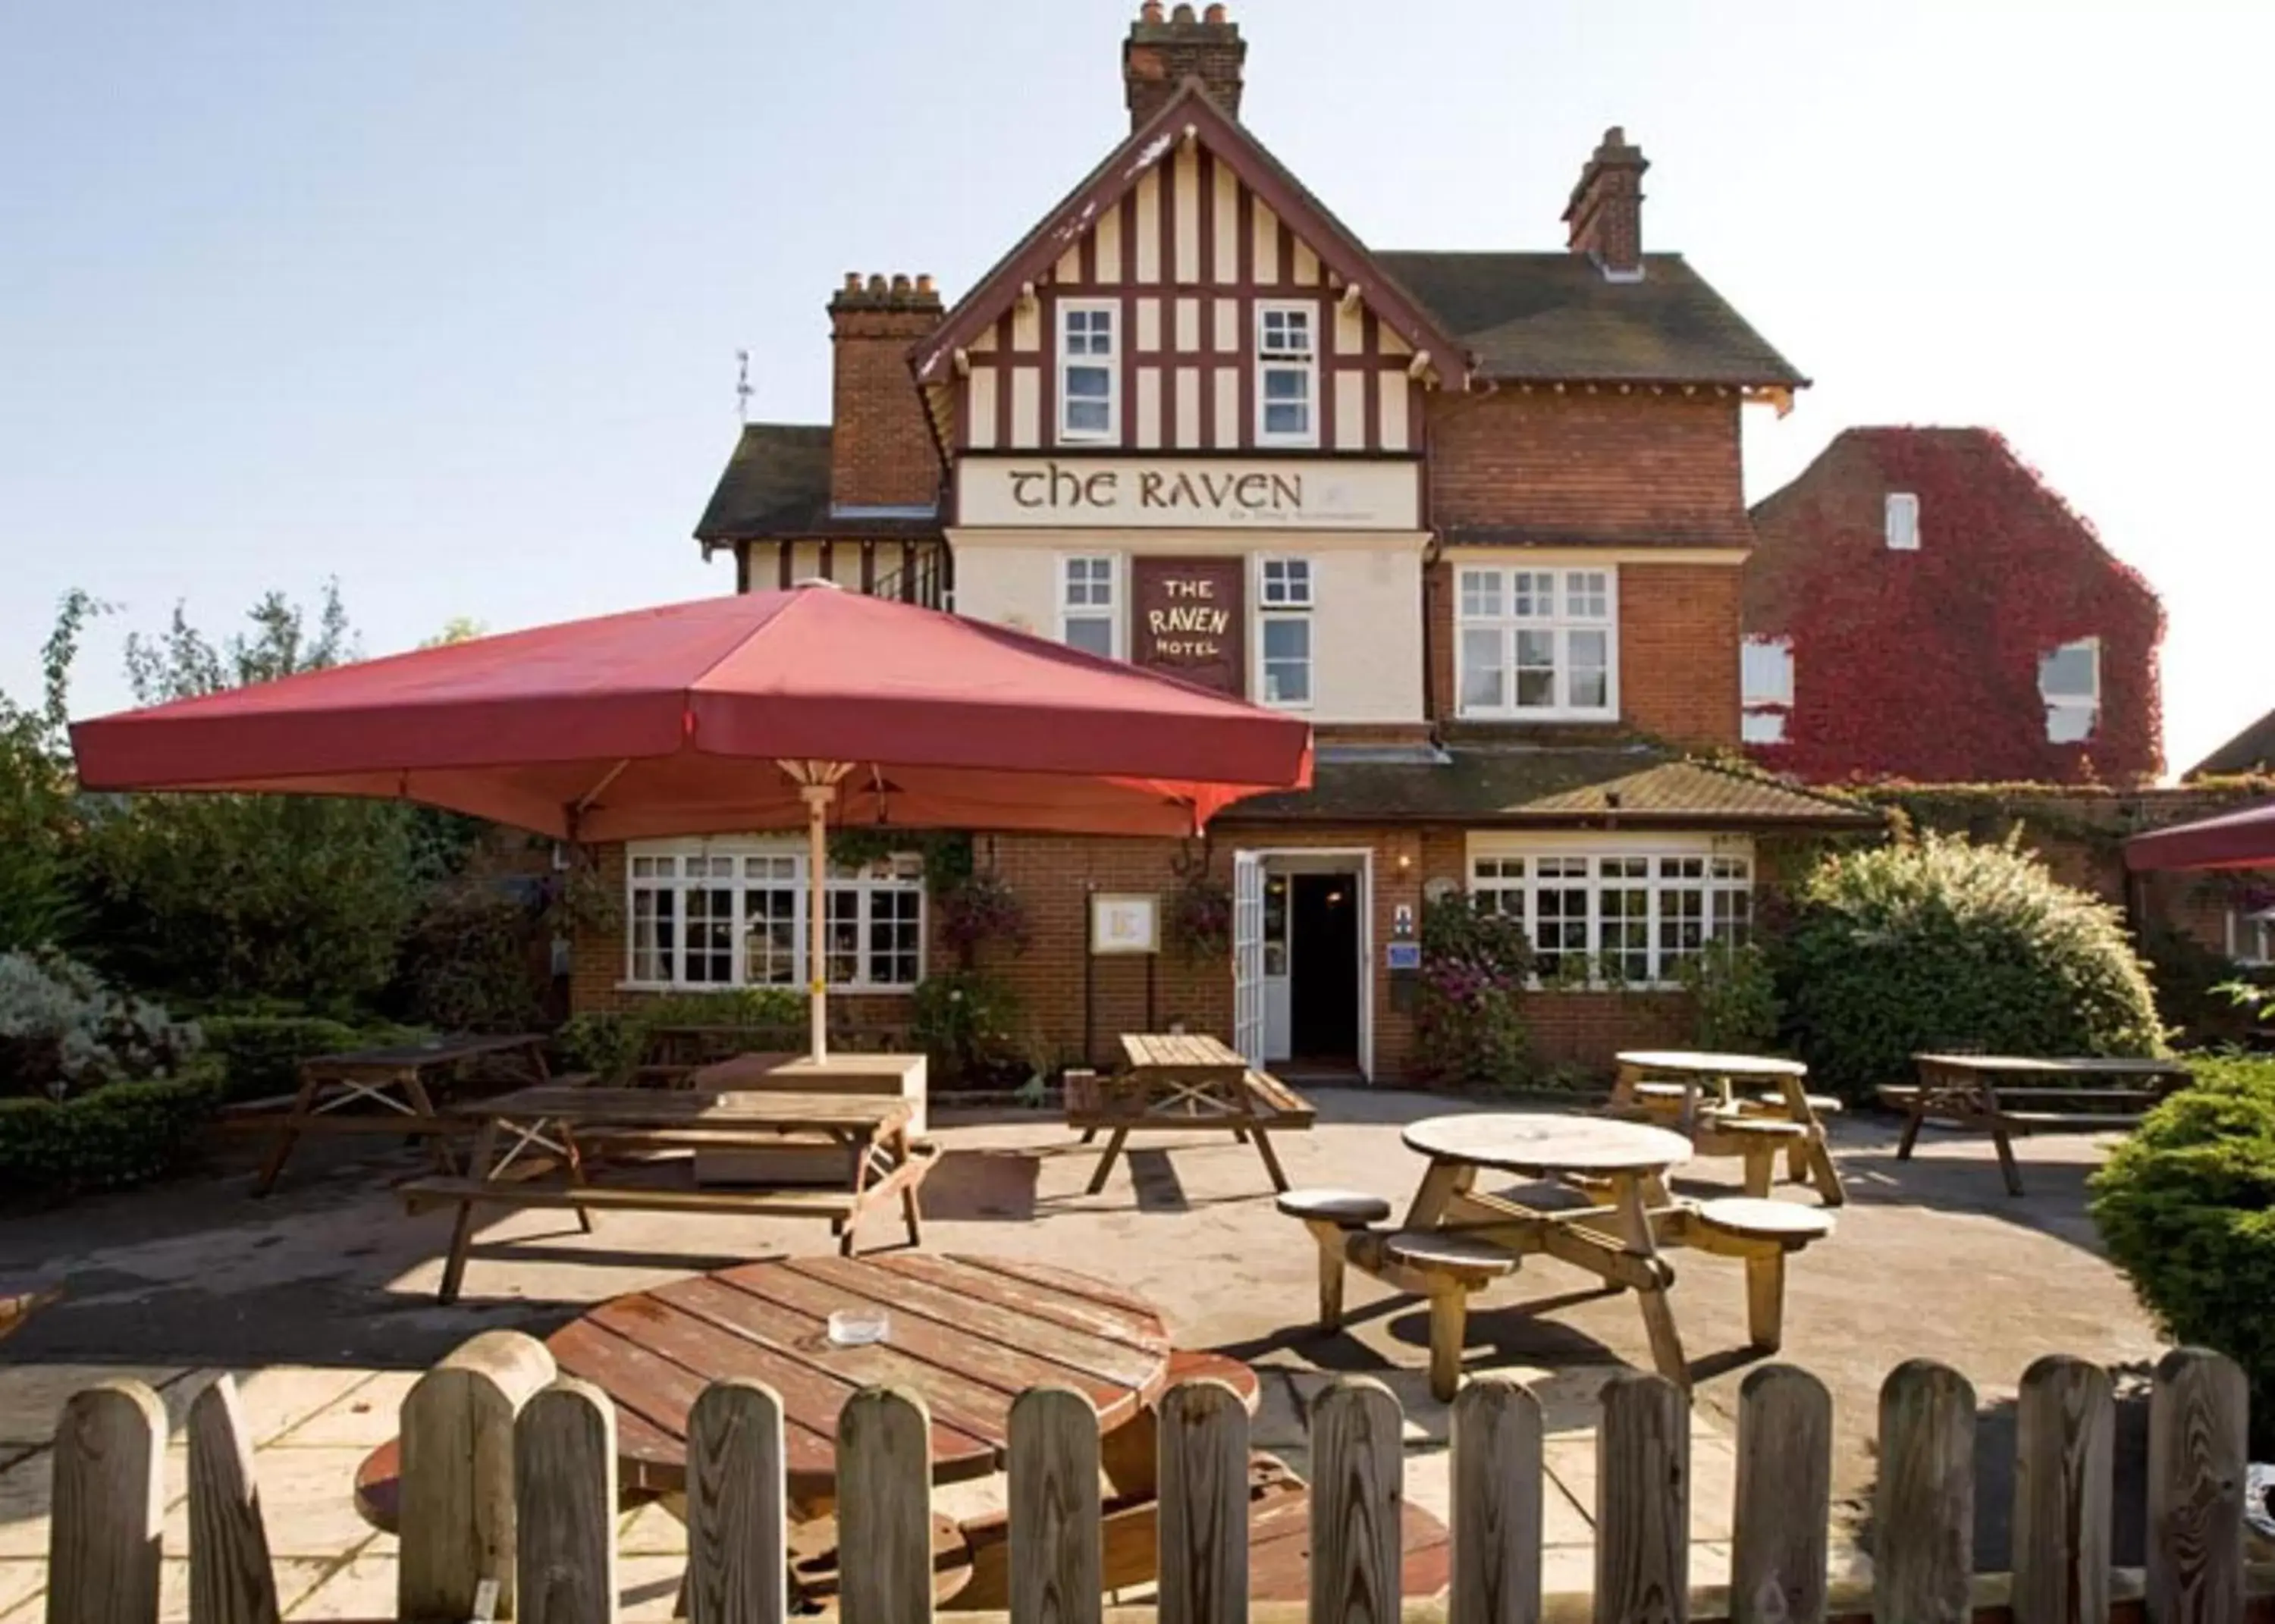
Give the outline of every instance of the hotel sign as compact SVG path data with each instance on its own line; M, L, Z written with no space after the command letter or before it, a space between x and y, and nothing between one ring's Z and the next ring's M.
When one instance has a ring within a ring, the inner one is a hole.
M1419 464L1415 460L1066 457L1039 455L961 458L957 465L957 525L967 527L1215 529L1413 531L1419 528Z
M1130 631L1130 661L1237 697L1244 694L1244 560L1237 555L1199 558L1134 557L1130 564L1133 599Z

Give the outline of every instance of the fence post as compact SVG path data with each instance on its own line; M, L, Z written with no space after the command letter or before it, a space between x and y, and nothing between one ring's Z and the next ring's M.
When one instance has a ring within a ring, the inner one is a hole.
M1211 1379L1180 1383L1167 1392L1160 1402L1160 1448L1157 1613L1159 1624L1245 1624L1248 1617L1248 1418L1243 1402L1229 1386Z
M495 1330L472 1338L419 1379L403 1402L400 1417L401 1482L397 1613L404 1624L465 1624L466 1620L511 1615L515 1577L514 1419L522 1405L555 1379L554 1361L543 1345L519 1333Z
M232 1377L224 1372L194 1399L188 1416L190 1624L277 1624L280 1614L270 1553L254 1470L253 1450L243 1420L240 1400Z
M2146 1609L2149 1624L2225 1624L2243 1616L2242 1499L2249 1389L2240 1367L2219 1354L2199 1348L2179 1348L2167 1353L2157 1366L2151 1400L2147 1492Z
M163 1509L162 1462L168 1423L154 1391L142 1382L128 1380L101 1384L73 1394L59 1416L53 1453L47 1607L48 1624L154 1624L158 1620Z
M1011 1624L1100 1624L1103 1581L1100 1489L1100 1443L1096 1409L1087 1394L1069 1387L1051 1386L1026 1389L1010 1407L1009 1432L1009 1612Z
M1334 1382L1313 1406L1311 1423L1312 1477L1310 1503L1310 1624L1398 1624L1402 1613L1402 1414L1396 1398L1379 1380L1347 1377Z
M1614 1377L1604 1388L1598 1438L1595 1624L1651 1620L1654 1624L1684 1624L1688 1617L1688 1561L1689 1446L1688 1401L1681 1389L1657 1374L1629 1372Z
M1975 1391L1960 1373L1932 1361L1913 1360L1896 1367L1882 1385L1879 1410L1879 1469L1874 1510L1876 1624L1969 1624L1974 1516L1974 1450L1976 1425Z
M1451 1409L1451 1573L1448 1624L1538 1624L1541 1615L1543 1498L1542 1421L1538 1402L1531 1392L1506 1375L1472 1377L1459 1392Z
M1735 1518L1730 1598L1732 1624L1821 1624L1826 1612L1832 1440L1832 1404L1828 1391L1817 1378L1794 1366L1771 1363L1750 1372L1741 1386L1737 1428Z
M787 1610L784 1466L781 1400L772 1388L754 1383L719 1382L708 1386L692 1409L688 1429L688 1563L686 1589L691 1624L781 1624Z
M841 1555L839 1613L844 1624L929 1624L933 1610L930 1507L930 1417L920 1395L894 1387L867 1387L851 1395L840 1412L836 1444L838 1492L836 1516Z
M616 1527L618 1501L615 1414L608 1395L589 1382L564 1377L533 1396L517 1416L514 1428L517 1618L524 1624L614 1624L617 1603Z
M2018 1392L2011 1560L2013 1624L2104 1624L2109 1616L2114 1408L2111 1379L2100 1367L2067 1356L2047 1356L2028 1368Z

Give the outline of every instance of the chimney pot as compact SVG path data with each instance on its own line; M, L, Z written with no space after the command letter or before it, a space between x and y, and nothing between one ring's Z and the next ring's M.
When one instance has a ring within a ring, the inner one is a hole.
M1164 9L1161 0L1145 0L1139 10L1139 19L1141 22L1155 25L1160 24L1164 19Z
M1196 22L1197 18L1194 7L1184 0L1181 0L1181 4L1176 4L1171 14L1171 20L1174 25L1189 26Z
M934 291L933 276L930 273L918 274L915 283L916 291L921 294L932 294Z
M888 284L885 277L880 274L871 274L867 279L866 291L873 295L882 295L887 291Z
M896 295L907 295L911 290L911 280L908 274L895 274L891 278L890 290Z
M858 292L861 286L861 277L859 273L848 271L845 275L843 286L846 292Z
M1228 8L1221 2L1208 5L1203 15L1203 21L1213 26L1225 24L1228 19Z

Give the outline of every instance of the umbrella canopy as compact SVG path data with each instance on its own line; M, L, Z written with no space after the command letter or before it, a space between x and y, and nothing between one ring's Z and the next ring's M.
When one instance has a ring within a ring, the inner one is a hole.
M2126 864L2129 870L2189 870L2275 867L2275 800L2238 811L2135 836L2125 842Z
M80 784L92 789L284 792L408 799L569 839L601 842L805 826L810 837L815 1054L821 1054L825 824L1183 835L1243 796L1310 783L1309 725L1175 680L1001 627L816 585L637 611L421 650L74 724L72 733Z

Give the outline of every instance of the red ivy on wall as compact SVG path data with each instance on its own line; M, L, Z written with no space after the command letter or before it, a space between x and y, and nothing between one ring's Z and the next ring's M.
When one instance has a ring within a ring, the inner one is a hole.
M2140 782L2161 772L2161 722L2156 659L2165 626L2162 608L2143 578L2104 549L2092 528L1992 430L1892 428L1846 430L1797 480L1756 508L1757 552L1746 568L1746 633L1790 638L1796 676L1784 744L1748 747L1764 765L1819 782L1887 777L1924 782ZM2089 637L2099 638L2100 713L2092 736L2078 744L2051 743L2038 684L2040 658L2059 646ZM1907 490L1919 498L1919 550L1893 551L1885 545L1885 496Z

